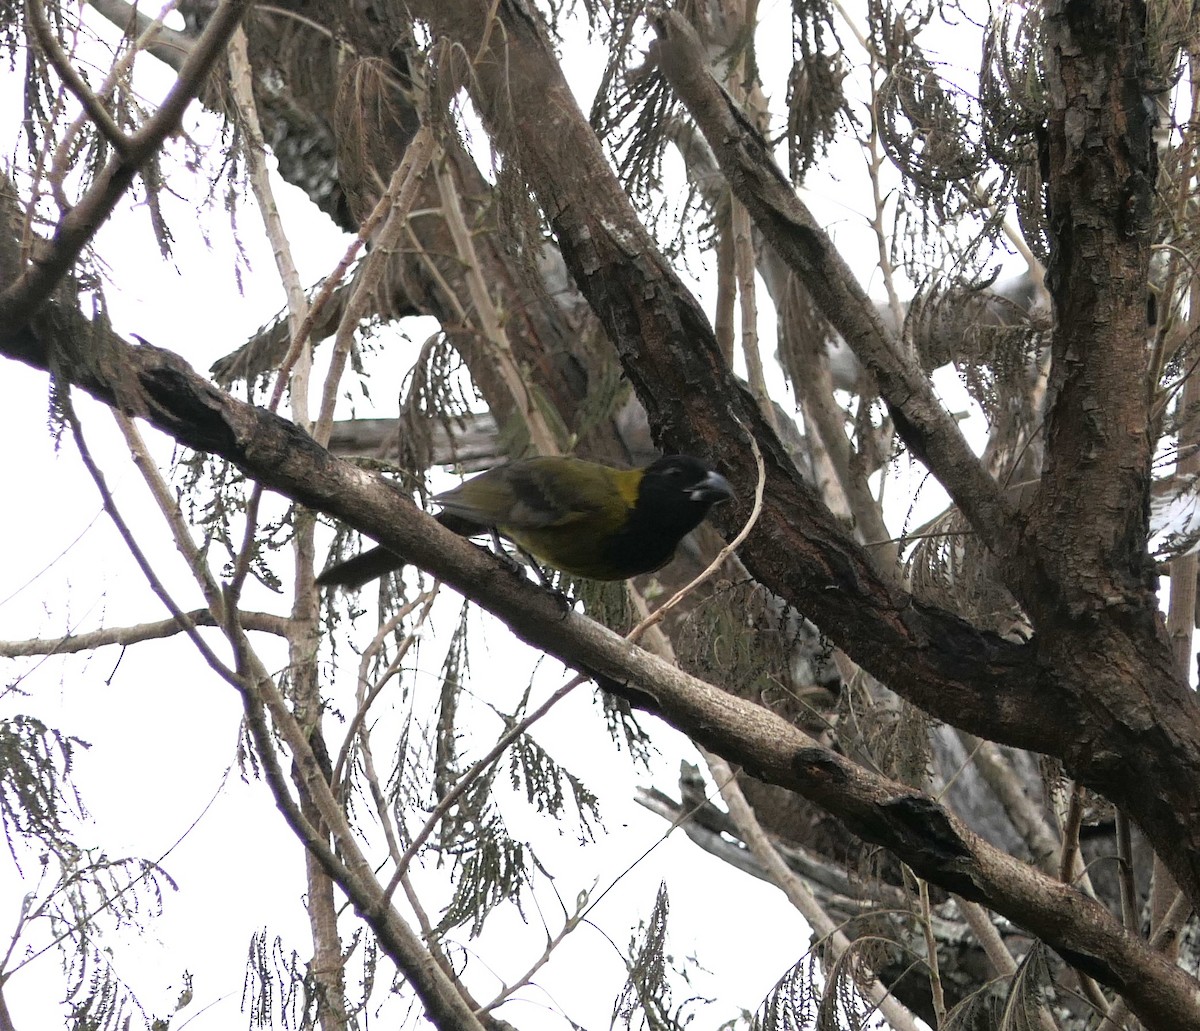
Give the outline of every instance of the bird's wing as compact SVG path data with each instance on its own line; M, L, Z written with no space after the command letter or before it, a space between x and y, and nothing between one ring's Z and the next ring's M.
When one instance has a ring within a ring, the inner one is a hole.
M603 471L589 463L570 460L570 475L564 475L563 467L544 464L535 460L521 466L513 480L514 504L503 525L516 530L533 530L567 525L588 520L612 503L613 487L603 479Z
M611 489L604 482L597 483L593 467L586 463L572 463L570 475L564 475L563 459L548 460L535 458L498 467L436 497L444 512L485 527L491 526L507 528L516 531L532 531L574 523L587 519L603 509Z

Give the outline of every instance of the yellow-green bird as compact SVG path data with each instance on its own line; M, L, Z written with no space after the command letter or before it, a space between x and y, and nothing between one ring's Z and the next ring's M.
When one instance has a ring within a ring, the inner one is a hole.
M620 580L657 570L671 560L680 541L703 520L714 504L734 497L728 480L694 457L675 455L661 458L643 469L620 469L571 457L532 457L495 467L434 498L443 508L437 520L463 537L496 532L547 565L572 575L599 580ZM318 585L356 588L405 564L403 558L381 546L326 569L318 579Z

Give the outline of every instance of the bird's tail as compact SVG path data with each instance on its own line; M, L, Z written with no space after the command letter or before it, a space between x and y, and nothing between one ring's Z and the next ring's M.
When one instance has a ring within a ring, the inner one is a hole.
M326 568L315 581L317 585L323 587L339 587L348 590L356 590L372 580L398 569L405 564L404 560L397 554L381 546L377 546L360 554Z

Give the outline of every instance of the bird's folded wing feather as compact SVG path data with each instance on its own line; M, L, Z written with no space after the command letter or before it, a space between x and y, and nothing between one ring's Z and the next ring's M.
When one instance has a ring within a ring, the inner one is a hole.
M524 531L567 525L587 519L604 507L606 495L603 485L593 484L590 477L565 481L561 475L553 475L535 464L508 468L502 478L468 481L469 490L457 489L438 496L435 500L442 505L444 512L487 526L498 526Z

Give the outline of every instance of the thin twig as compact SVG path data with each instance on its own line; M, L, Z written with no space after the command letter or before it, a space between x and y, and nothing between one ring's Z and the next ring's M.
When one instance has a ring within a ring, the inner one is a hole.
M116 409L112 409L114 418L125 439L135 466L141 474L172 534L177 550L181 553L201 590L217 624L222 625L224 600L221 591L208 566L205 554L195 543L179 505L159 471L134 420ZM280 622L280 628L286 627L286 622Z
M756 267L751 219L744 205L731 195L731 228L733 241L735 277L738 293L740 316L740 340L750 388L766 421L778 435L779 429L778 418L766 384L757 330L757 309L755 285Z
M485 282L481 263L463 213L457 185L444 159L437 168L437 181L444 219L461 263L479 333L489 345L484 355L511 396L514 412L520 414L535 452L544 455L561 454L562 447L538 405L535 396L514 357L506 329Z
M286 294L290 329L295 337L309 315L309 305L278 208L265 159L266 148L253 91L253 70L249 61L247 40L244 30L239 26L231 36L227 49L230 73L229 80L246 142L244 149L252 188L281 282ZM286 361L278 376L267 410L276 411L290 371ZM293 391L293 409L299 408L298 421L307 428L306 398Z
M143 863L142 870L123 885L114 890L88 912L77 916L65 930L55 936L41 948L26 955L11 970L6 967L12 953L12 946L0 964L0 985L7 981L11 976L40 957L77 931L80 925L90 926L94 918L106 910L112 909L118 902L159 869L164 862L192 832L216 802L226 784L231 770L227 767L216 789L199 813L176 839L150 864ZM47 905L54 893L49 896L38 908L39 912ZM22 921L28 915L23 910ZM62 884L56 889L61 892ZM17 942L14 936L13 945Z
M221 660L199 634L195 625L170 595L118 510L105 478L92 456L84 438L82 428L70 398L70 386L64 383L62 393L63 409L82 459L100 495L105 508L118 532L152 589L195 645L210 667L231 684L240 685L237 674Z
M936 1029L944 1026L946 1015L946 1004L940 971L940 965L937 953L937 940L933 930L928 885L925 879L917 877L921 917L921 925L926 947L926 957Z
M335 785L339 783L354 738L358 733L372 704L393 676L402 668L401 663L415 638L411 630L385 672L375 680L368 692L363 690L367 682L366 669L373 655L377 652L393 629L419 607L424 607L416 621L416 626L422 625L428 617L441 585L436 584L431 591L423 593L391 615L378 630L372 641L364 651L359 664L359 696L356 711L347 728L330 780Z
M331 436L337 390L361 320L367 312L376 289L391 261L395 247L406 228L422 177L433 155L435 143L432 130L423 124L408 146L387 187L368 220L372 225L385 218L370 253L357 273L336 332L334 351L324 385L319 413L313 438L324 447ZM289 354L298 346L294 338Z
M420 848L431 835L442 818L477 778L494 762L499 758L512 742L527 731L530 726L545 715L559 702L578 686L591 678L581 673L573 677L553 693L536 709L527 716L513 724L486 754L472 766L446 794L432 812L405 852L385 890L385 898L390 898Z
M127 153L130 142L96 94L91 90L78 71L63 52L55 38L46 14L42 0L25 0L37 40L49 62L58 73L67 89L74 95L97 128L119 154L123 156Z
M552 937L548 935L546 944L542 954L537 958L525 972L504 988L489 1002L480 1008L480 1012L489 1012L500 1006L521 988L530 983L539 970L545 966L561 943L583 923L590 909L580 904L575 911L566 918L560 931Z
M1058 871L1059 879L1065 883L1073 883L1079 848L1079 834L1082 823L1084 789L1082 784L1075 782L1072 786L1067 812L1063 821L1062 836L1062 846Z
M1128 816L1121 811L1117 811L1115 820L1117 847L1118 880L1122 921L1127 930L1132 934L1138 934L1140 926L1134 878L1133 856L1131 826Z

